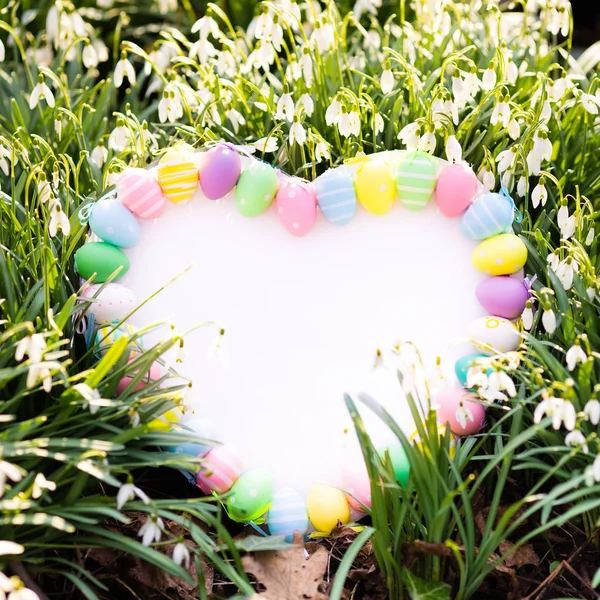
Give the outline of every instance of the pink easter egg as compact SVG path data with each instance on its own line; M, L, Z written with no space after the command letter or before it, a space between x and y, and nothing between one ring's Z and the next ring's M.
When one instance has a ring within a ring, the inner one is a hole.
M472 401L473 395L462 388L448 388L442 390L436 395L435 400L437 415L439 423L443 425L448 424L452 433L460 436L476 434L482 429L485 419L485 409L483 405ZM463 427L458 416L461 409L467 413L466 418L466 425Z
M143 377L133 389L133 391L138 391L145 387L150 381L155 381L161 378L161 373L160 366L157 362L153 362L145 376ZM120 396L131 382L133 380L133 376L125 376L118 382L115 395ZM137 357L132 357L129 362L135 359ZM136 375L137 371L133 373Z
M464 163L450 164L443 168L438 178L435 194L437 203L440 210L446 217L457 217L467 209L474 199L477 193L478 187L478 181L474 172Z
M222 198L228 194L236 185L241 173L241 159L237 152L226 144L222 144L207 151L200 174L200 185L204 194L208 199L215 200Z
M116 187L117 197L122 203L127 208L138 217L146 219L154 219L159 217L164 211L166 204L166 200L160 187L150 171L139 168L132 167L124 170L119 179Z
M196 482L198 486L203 492L207 494L213 491L220 493L224 493L230 489L239 477L243 469L243 459L235 449L229 446L221 445L213 449L204 456L200 469L196 477Z
M311 185L307 185L290 179L281 182L275 199L277 213L280 221L289 232L296 236L305 236L315 223L316 217L317 202L315 193Z
M342 488L346 493L348 502L353 509L359 511L364 512L363 505L370 509L371 505L371 488L367 469L362 456L355 455L347 460L342 469Z
M522 281L508 276L489 277L479 284L475 290L475 294L479 302L490 314L508 319L514 319L519 317L525 308L526 303L529 298L529 290Z

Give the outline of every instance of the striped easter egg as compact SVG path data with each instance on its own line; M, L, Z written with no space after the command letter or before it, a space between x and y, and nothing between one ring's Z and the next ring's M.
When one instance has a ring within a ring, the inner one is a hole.
M145 169L131 167L124 170L119 179L116 187L117 197L127 209L140 218L149 219L155 219L161 216L166 206L166 199L152 172Z
M509 232L513 222L514 216L514 208L513 204L509 199L502 195L497 193L486 193L473 203L469 207L462 217L461 224L461 230L464 236L473 240L482 240L503 233Z
M288 487L284 487L276 491L273 496L271 507L267 515L267 523L269 531L272 535L285 535L287 541L291 541L295 531L305 534L308 528L308 517L306 505L301 495L293 489Z
M122 337L126 337L130 338L136 334L136 328L129 324L125 323L115 327L116 323L111 323L98 328L94 339L94 343L97 353L103 356L116 341ZM132 350L130 358L136 355L135 346L139 351L143 346L142 337L138 337L132 344Z
M436 164L429 154L417 151L409 154L400 161L396 175L396 186L399 197L404 206L412 210L421 210L431 199L436 186L437 172Z
M239 454L234 448L224 445L216 447L206 454L203 460L199 471L196 477L196 482L198 486L203 492L207 494L213 491L220 493L226 493L240 476L243 469L243 460Z
M173 149L166 152L160 160L157 168L158 182L167 199L174 203L180 203L190 200L194 194L198 186L199 180L199 171L190 153L182 149Z
M343 167L338 168L327 171L316 179L313 184L316 194L318 205L323 215L330 223L338 225L345 225L351 221L356 211L357 203L357 199L352 178L347 168Z
M358 168L354 182L357 198L367 211L376 215L382 215L388 212L392 206L396 193L395 184L386 164L379 160L368 160Z

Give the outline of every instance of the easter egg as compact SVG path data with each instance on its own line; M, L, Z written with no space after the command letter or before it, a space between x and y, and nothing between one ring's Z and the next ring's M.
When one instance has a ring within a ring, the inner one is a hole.
M116 186L117 198L125 207L135 215L141 218L148 219L156 219L162 214L166 206L166 199L161 189L152 172L146 169L130 167L124 170L120 176Z
M469 337L473 340L474 347L481 352L491 355L497 352L507 352L516 350L520 343L520 335L516 326L510 321L500 317L489 316L487 317L480 317L470 322L467 329Z
M137 221L133 214L120 202L116 200L105 200L97 202L93 205L89 219L89 224L93 233L104 241L116 246L123 248L129 248L135 246L139 240L140 236L140 229Z
M477 359L485 358L489 357L485 354L479 353L472 353L464 356L458 359L455 364L455 373L457 378L461 384L466 387L467 385L467 380L469 369L475 366Z
M439 392L434 400L436 407L438 421L442 424L447 424L453 434L461 436L466 435L472 435L478 433L483 427L485 420L485 409L483 405L473 401L474 397L465 390L461 388L447 388Z
M392 206L396 193L394 181L385 163L378 160L368 160L358 168L354 183L357 197L359 201L368 212L378 215L382 215L388 212Z
M316 531L327 534L329 534L338 523L347 524L350 519L350 508L345 495L342 491L328 484L316 484L310 489L307 500L307 509L309 519Z
M98 328L95 335L94 342L97 351L100 355L104 355L113 344L119 339L123 337L131 338L137 334L137 329L128 323L124 323L118 326L111 323ZM131 357L135 357L143 347L143 340L140 336L130 342L130 347Z
M198 187L199 175L197 166L189 152L183 149L174 148L166 152L161 158L158 164L157 171L158 182L163 192L167 199L174 203L184 202L190 200Z
M510 231L514 218L514 207L512 202L503 195L495 193L486 193L471 204L462 217L461 222L461 231L465 237L474 240L482 240L503 233Z
M436 164L428 153L417 151L407 155L399 162L396 174L396 186L400 200L407 208L414 210L422 209L431 199L436 186L437 174Z
M457 217L466 210L473 201L477 193L478 187L478 181L474 172L464 163L446 165L439 174L436 189L436 201L441 213L448 217Z
M114 275L113 280L117 280L125 274L129 268L130 264L129 259L122 250L113 245L103 242L89 242L78 249L75 255L75 268L78 274L84 279L90 279L95 273L94 282L99 283L103 283L120 268L120 271Z
M284 535L287 541L291 541L294 532L298 531L303 534L307 533L308 525L308 517L306 505L301 495L291 488L286 487L278 490L274 493L271 506L267 515L267 523L269 531L272 535Z
M199 471L196 477L196 482L198 486L203 492L207 494L213 491L220 494L227 492L239 477L243 469L243 459L235 448L225 445L220 445L209 451L204 457Z
M214 423L210 419L199 417L184 418L179 424L181 433L195 435L208 441L218 439L218 432ZM204 456L215 447L215 444L206 444L195 442L186 442L175 446L167 447L167 450L174 452L187 454L193 456Z
M225 144L221 144L207 152L204 161L200 174L200 185L204 194L208 199L215 200L222 198L228 194L236 185L241 173L241 161L240 157L236 151Z
M235 192L236 207L243 216L251 217L259 215L267 209L271 205L279 186L279 179L275 170L270 165L257 161L253 161L242 173L239 179Z
M138 303L136 295L128 288L122 285L115 283L110 283L106 284L92 284L87 286L82 292L82 296L92 300L87 313L94 315L94 320L96 324L101 324L115 321L119 322L131 313L137 307Z
M510 319L515 319L521 315L530 296L529 291L524 282L514 278L506 276L499 276L497 277L490 277L482 282L476 287L475 294L479 302L490 314Z
M391 461L396 479L402 487L406 488L408 482L410 471L410 464L406 453L402 445L399 443L397 444L390 445L379 450L380 457L384 460L387 452Z
M472 264L480 271L489 275L509 275L518 271L525 265L527 258L527 249L524 243L520 238L513 234L509 233L498 235L487 239L480 243L475 249L472 256Z
M180 406L177 406L165 412L161 415L151 420L147 425L150 430L163 431L172 431L175 429L183 414L184 409Z
M350 222L356 212L357 202L356 193L352 179L347 168L343 167L329 170L317 178L313 183L317 199L317 202L322 214L330 223L338 225L344 225Z
M273 479L271 474L265 469L255 469L245 473L238 478L231 489L226 501L227 511L231 519L238 522L247 522L256 520L267 512L270 508L273 496Z
M371 508L371 488L367 468L361 455L350 456L342 468L341 486L346 493L348 502L354 510L364 511L364 507Z
M317 204L316 197L311 185L306 185L290 179L280 184L275 200L278 218L285 228L287 230L294 235L299 236L303 236L307 234L314 225L316 218L316 210Z
M133 389L134 392L141 390L151 381L157 381L161 376L161 371L160 366L157 362L153 362L151 365L149 370L144 375L141 380L137 383ZM133 376L139 372L135 370L132 375L125 376L118 382L115 395L120 396L133 380ZM135 356L129 360L134 360Z

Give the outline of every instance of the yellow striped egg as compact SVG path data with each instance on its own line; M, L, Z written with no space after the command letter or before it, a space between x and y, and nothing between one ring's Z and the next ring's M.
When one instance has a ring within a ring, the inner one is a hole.
M392 206L396 193L396 188L395 183L385 163L378 160L368 160L358 168L354 184L358 200L368 212L378 215L382 215L388 212Z
M199 184L199 170L192 157L191 153L180 148L167 151L160 159L157 170L158 182L167 199L174 203L184 202L190 200L194 194Z

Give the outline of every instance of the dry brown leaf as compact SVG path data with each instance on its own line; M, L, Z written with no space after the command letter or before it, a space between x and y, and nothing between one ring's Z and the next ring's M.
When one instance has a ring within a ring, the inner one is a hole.
M520 547L506 558L504 564L508 567L520 567L527 564L538 566L540 565L541 560L530 543ZM501 555L503 555L511 550L515 545L509 541L500 542L499 548Z
M242 561L245 571L254 576L267 590L253 597L262 600L327 600L327 596L318 590L323 583L323 576L327 568L328 554L324 547L319 547L307 560L305 553L303 537L300 533L296 533L293 540L294 544L292 548L284 550L259 552L243 557Z

